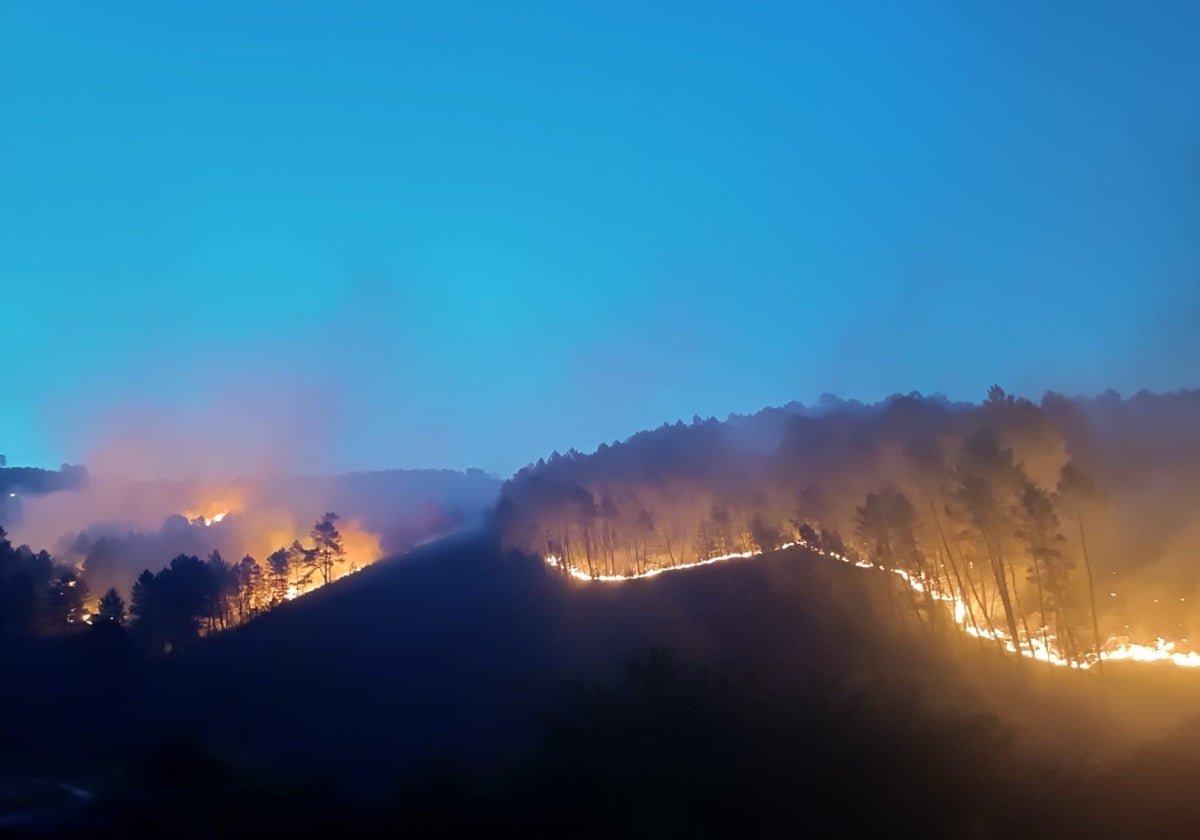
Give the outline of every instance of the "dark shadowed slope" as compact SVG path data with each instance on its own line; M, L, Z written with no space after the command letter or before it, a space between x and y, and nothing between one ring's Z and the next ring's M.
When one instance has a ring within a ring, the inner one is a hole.
M662 645L698 660L781 677L801 676L813 662L838 657L848 674L860 666L876 674L914 666L872 631L871 584L800 551L632 583L593 585L567 582L534 559L499 555L489 534L456 538L376 566L270 614L166 665L145 687L144 708L157 708L156 723L200 728L211 740L282 759L328 765L369 776L397 769L432 752L486 759L519 747L568 678L608 679L630 658Z
M188 659L170 663L161 689L184 713L183 723L201 722L214 738L288 758L316 760L341 767L395 767L434 748L452 750L475 744L533 699L549 676L545 665L553 658L554 636L545 630L553 624L556 601L546 590L551 583L529 564L502 564L482 537L455 538L378 565L293 603L203 647Z
M1080 820L1087 787L1129 789L1122 762L1088 770L1108 730L1094 705L1111 702L1124 718L1160 703L1156 695L1193 696L1191 674L1139 672L1136 696L1117 669L1097 675L1025 666L946 627L920 622L888 586L895 576L853 568L797 549L622 583L572 582L535 559L500 555L490 534L477 532L377 565L177 656L146 665L112 655L95 635L89 655L41 656L0 699L7 727L0 731L0 758L9 761L17 744L38 760L8 771L14 778L65 780L96 792L98 808L79 812L82 826L142 826L148 808L202 837L251 824L278 831L280 814L312 836L329 836L348 825L344 807L356 821L445 827L448 820L475 819L471 836L497 824L530 835L621 836L649 825L677 826L657 836L730 836L750 812L760 827L804 824L924 826L923 836L963 836L964 827L990 825L972 836L1011 836L1035 824L1057 838L1078 835L1047 826L1072 826L1093 838L1109 816ZM1165 749L1149 757L1154 783L1190 778L1169 770L1191 753ZM1138 825L1159 806L1149 799L1121 811L1127 825ZM652 647L674 648L683 669L661 669ZM604 690L564 691L570 677L602 682ZM936 791L938 823L928 825L930 792ZM1168 828L1180 826L1177 810L1163 810ZM1037 750L1009 750L1009 734ZM423 774L430 754L450 759ZM625 673L623 665L636 657L644 665ZM1000 714L1001 726L977 710Z
M5 672L20 689L0 697L6 728L0 735L0 754L40 767L77 769L105 766L143 743L181 729L250 760L297 769L326 769L353 788L391 781L432 753L492 764L526 748L542 716L563 698L564 680L583 679L613 683L625 662L657 646L674 649L687 661L735 680L748 676L783 693L804 682L834 680L840 687L896 684L917 686L923 698L940 707L989 708L1033 733L1030 742L1094 754L1100 717L1132 726L1130 711L1170 726L1194 682L1174 673L1148 683L1143 673L1136 705L1113 673L1103 684L1085 675L1016 666L949 627L932 633L887 593L891 576L854 569L798 549L625 583L574 583L532 558L498 553L492 534L476 533L450 539L370 568L204 643L190 654L146 663L99 639L79 639L90 651L55 647L17 657L1 651ZM1104 714L1090 709L1107 698L1113 708Z

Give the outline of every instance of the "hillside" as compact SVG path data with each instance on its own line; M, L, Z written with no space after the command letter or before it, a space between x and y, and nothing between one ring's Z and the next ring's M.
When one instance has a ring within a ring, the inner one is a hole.
M1190 644L1200 628L1194 559L1200 542L1192 514L1200 499L1200 453L1193 431L1200 414L1200 391L1074 400L1049 392L1038 403L1009 395L996 385L978 406L910 393L873 405L831 402L815 410L793 406L740 416L665 425L583 455L575 450L528 465L505 484L497 510L505 545L548 557L580 578L629 578L736 553L762 552L799 541L905 574L916 583L913 608L930 613L934 598L959 605L963 628L1031 658L1050 659L1062 667L1088 668L1102 661L1162 659L1187 667L1200 667L1200 653Z
M620 674L623 663L660 646L715 667L785 675L836 663L840 673L910 671L929 655L879 629L887 607L880 583L797 550L700 571L610 587L571 584L534 558L500 554L490 533L453 538L381 563L207 641L191 654L146 664L72 659L66 648L97 644L88 638L55 647L59 657L36 656L8 665L26 687L19 697L4 697L6 720L25 714L30 725L8 730L9 744L31 740L42 755L56 747L66 756L119 751L133 739L180 728L279 762L312 761L368 778L409 765L433 750L479 757L498 746L519 747L568 679L606 680ZM100 725L40 726L35 718L71 720L81 716ZM69 684L88 686L86 692L62 692L64 666L77 670Z
M540 833L588 824L580 836L611 836L651 822L663 836L728 836L754 810L762 826L795 826L793 805L807 809L807 823L869 831L922 825L930 836L959 836L968 826L985 826L980 836L1054 826L1058 836L1103 823L1102 812L1071 807L1107 791L1125 796L1123 819L1155 818L1176 827L1187 798L1162 803L1189 775L1164 776L1164 768L1188 766L1193 740L1154 742L1195 707L1196 675L1166 669L1090 673L1030 666L947 628L928 627L899 601L895 577L794 549L621 584L574 582L535 558L499 553L493 534L479 531L383 562L204 643L191 653L144 664L113 639L83 638L16 660L0 652L1 666L23 689L0 698L6 772L72 780L98 792L97 804L71 814L85 826L127 831L151 814L192 825L190 836L291 826L299 835L377 824ZM938 790L939 828L912 803ZM568 690L576 680L606 688ZM1141 767L1139 782L1130 785L1129 767Z
M878 626L882 582L858 578L800 550L701 572L607 588L571 585L533 558L500 555L489 535L476 533L397 558L291 604L208 644L187 660L171 663L147 689L179 724L202 726L206 735L292 761L316 756L369 778L435 751L478 758L492 754L497 747L518 749L567 679L608 680L619 674L624 662L662 646L716 667L792 676L835 661L845 674L868 669L878 677L912 668L921 657L915 649L899 654ZM855 601L855 615L846 611L850 597Z

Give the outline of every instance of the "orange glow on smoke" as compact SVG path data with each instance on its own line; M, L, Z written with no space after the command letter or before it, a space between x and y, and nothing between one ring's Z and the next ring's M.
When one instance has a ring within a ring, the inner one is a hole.
M362 528L358 520L344 520L337 523L342 537L342 542L346 552L346 569L356 571L379 560L382 554L380 536Z
M203 501L194 502L188 510L183 514L188 521L193 523L199 520L207 527L223 521L230 513L239 512L246 508L246 492L244 488L232 486L218 490L211 489L207 490Z
M286 508L275 505L255 505L240 487L216 492L207 501L197 504L184 514L188 521L209 527L224 522L229 530L225 538L234 542L238 549L236 555L225 558L230 562L237 562L243 554L250 554L267 572L267 558L273 553L298 541L306 548L311 547L310 532L316 520L316 515L310 520L300 520ZM357 519L341 519L336 523L345 553L345 561L334 566L330 580L336 580L372 564L381 558L382 552L379 535L366 530ZM322 575L309 568L292 568L286 599L293 600L325 585Z

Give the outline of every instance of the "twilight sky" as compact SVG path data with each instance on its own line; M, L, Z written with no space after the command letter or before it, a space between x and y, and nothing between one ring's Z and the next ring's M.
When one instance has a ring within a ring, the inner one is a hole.
M227 459L232 470L263 449L292 470L475 465L504 474L554 449L589 449L647 426L836 393L865 400L912 389L974 399L995 381L1021 393L1159 390L1200 384L1200 3L865 3L567 2L291 3L6 0L0 10L0 448L12 464L57 465L143 444L163 451Z

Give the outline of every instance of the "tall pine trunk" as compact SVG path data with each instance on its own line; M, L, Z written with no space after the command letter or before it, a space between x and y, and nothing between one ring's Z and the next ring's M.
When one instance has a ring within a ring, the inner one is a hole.
M1088 584L1092 623L1093 627L1094 649L1097 658L1096 665L1098 670L1101 666L1102 661L1101 652L1101 639L1098 624L1098 619L1095 595L1093 574L1086 543L1084 524L1077 500L1074 505L1079 532L1082 551Z
M1048 641L1047 630L1047 622L1044 601L1044 596L1041 572L1039 563L1036 554L1032 555L1037 590L1038 604L1041 621L1041 634L1043 646L1047 654L1047 661L1048 667L1053 668L1052 664L1049 660L1050 649Z
M982 629L976 620L971 602L971 597L964 588L963 580L959 572L958 565L954 558L932 499L927 497L927 502L948 562L953 573L959 599L963 602L968 619L973 627L978 630ZM981 648L985 642L979 637ZM971 589L973 595L974 589L973 583Z
M1019 652L1021 645L1020 635L1018 630L1016 616L1014 611L1003 559L993 547L992 542L986 530L980 528L987 550L998 592L1003 608L1006 622L1014 648Z

